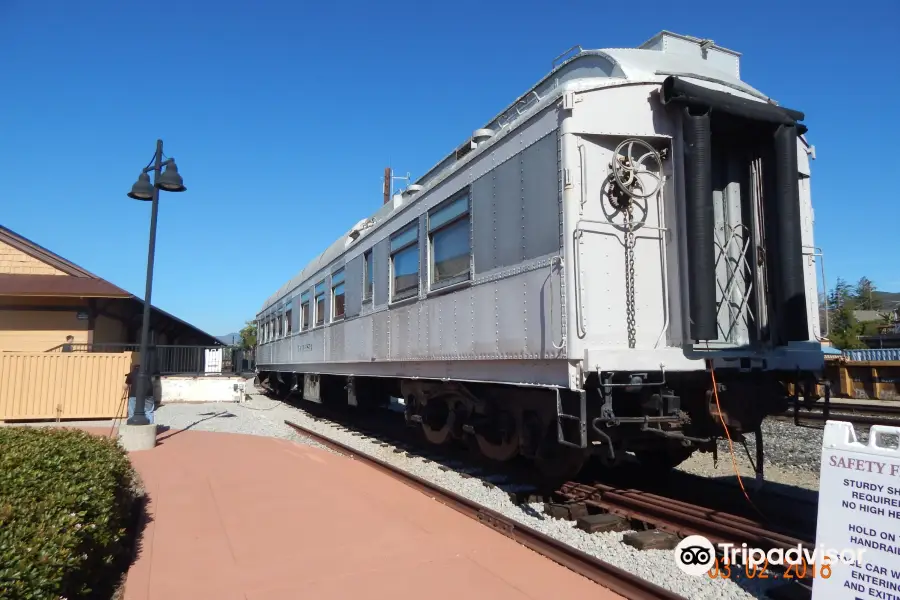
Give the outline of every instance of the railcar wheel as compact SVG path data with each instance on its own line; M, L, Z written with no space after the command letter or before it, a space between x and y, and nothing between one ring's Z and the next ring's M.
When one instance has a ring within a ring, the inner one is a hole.
M569 447L558 443L555 425L549 426L534 459L535 466L543 479L549 482L562 482L572 479L578 475L587 460L587 452L581 449Z
M450 406L447 401L441 400L433 400L426 405L422 421L422 432L427 441L434 445L444 445L451 441L452 437L452 419L450 418L451 410Z
M480 453L488 459L499 462L506 462L516 457L519 452L519 437L517 432L515 432L503 439L490 439L480 434L475 434L475 439Z
M519 454L520 437L519 432L519 426L514 415L505 411L495 411L493 416L476 426L474 437L479 453L491 461L504 462L511 460Z

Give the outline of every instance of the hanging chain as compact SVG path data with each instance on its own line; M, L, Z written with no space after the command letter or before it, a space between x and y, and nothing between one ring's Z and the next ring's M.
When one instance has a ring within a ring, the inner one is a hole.
M609 166L612 178L617 185L610 188L611 197L619 210L624 209L625 231L625 268L626 310L628 334L628 347L633 350L636 346L636 313L635 290L635 264L634 202L636 198L648 199L657 194L663 184L664 178L662 165L663 155L647 142L634 138L624 140L616 147L612 161ZM648 171L647 167L643 165L644 159L653 158L659 169L659 176L650 173L656 181L656 186L646 191L640 175ZM634 160L632 152L634 145L642 146L647 151L638 161ZM624 157L620 152L623 148L628 148ZM627 175L627 179L623 180L623 175Z
M634 277L634 257L635 237L633 227L633 202L629 199L628 205L625 215L626 226L625 235L625 256L626 307L628 334L628 340L629 348L636 348L636 327Z

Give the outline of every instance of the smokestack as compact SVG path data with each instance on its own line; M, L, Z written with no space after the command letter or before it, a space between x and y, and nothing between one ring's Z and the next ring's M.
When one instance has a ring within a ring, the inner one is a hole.
M384 204L387 204L391 199L391 188L392 172L390 167L386 167L384 171L383 201Z

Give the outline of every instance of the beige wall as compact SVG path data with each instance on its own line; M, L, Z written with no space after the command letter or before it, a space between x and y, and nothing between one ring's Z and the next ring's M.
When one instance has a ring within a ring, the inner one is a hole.
M119 321L103 315L98 315L95 320L94 325L93 344L125 343L126 339L126 333L124 325Z
M25 274L48 275L58 275L65 276L66 274L51 266L44 263L1 241L0 242L0 274Z
M88 343L88 320L77 320L77 310L70 311L24 310L0 310L0 351L43 352L55 346L65 343L67 334L74 336L75 343Z

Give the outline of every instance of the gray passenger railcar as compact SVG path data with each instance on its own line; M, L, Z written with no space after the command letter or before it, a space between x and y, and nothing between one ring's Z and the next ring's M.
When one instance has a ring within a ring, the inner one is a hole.
M613 465L631 452L647 465L671 467L698 449L712 450L716 437L758 430L763 416L785 408L788 384L813 396L823 363L810 189L809 153L802 113L781 107L740 79L738 54L705 40L663 32L636 49L580 50L571 56L422 177L354 227L268 299L258 314L258 378L279 394L296 390L304 400L378 406L393 396L405 399L407 420L436 445L466 439L488 457L502 461L524 454L551 478L572 475L592 453Z

